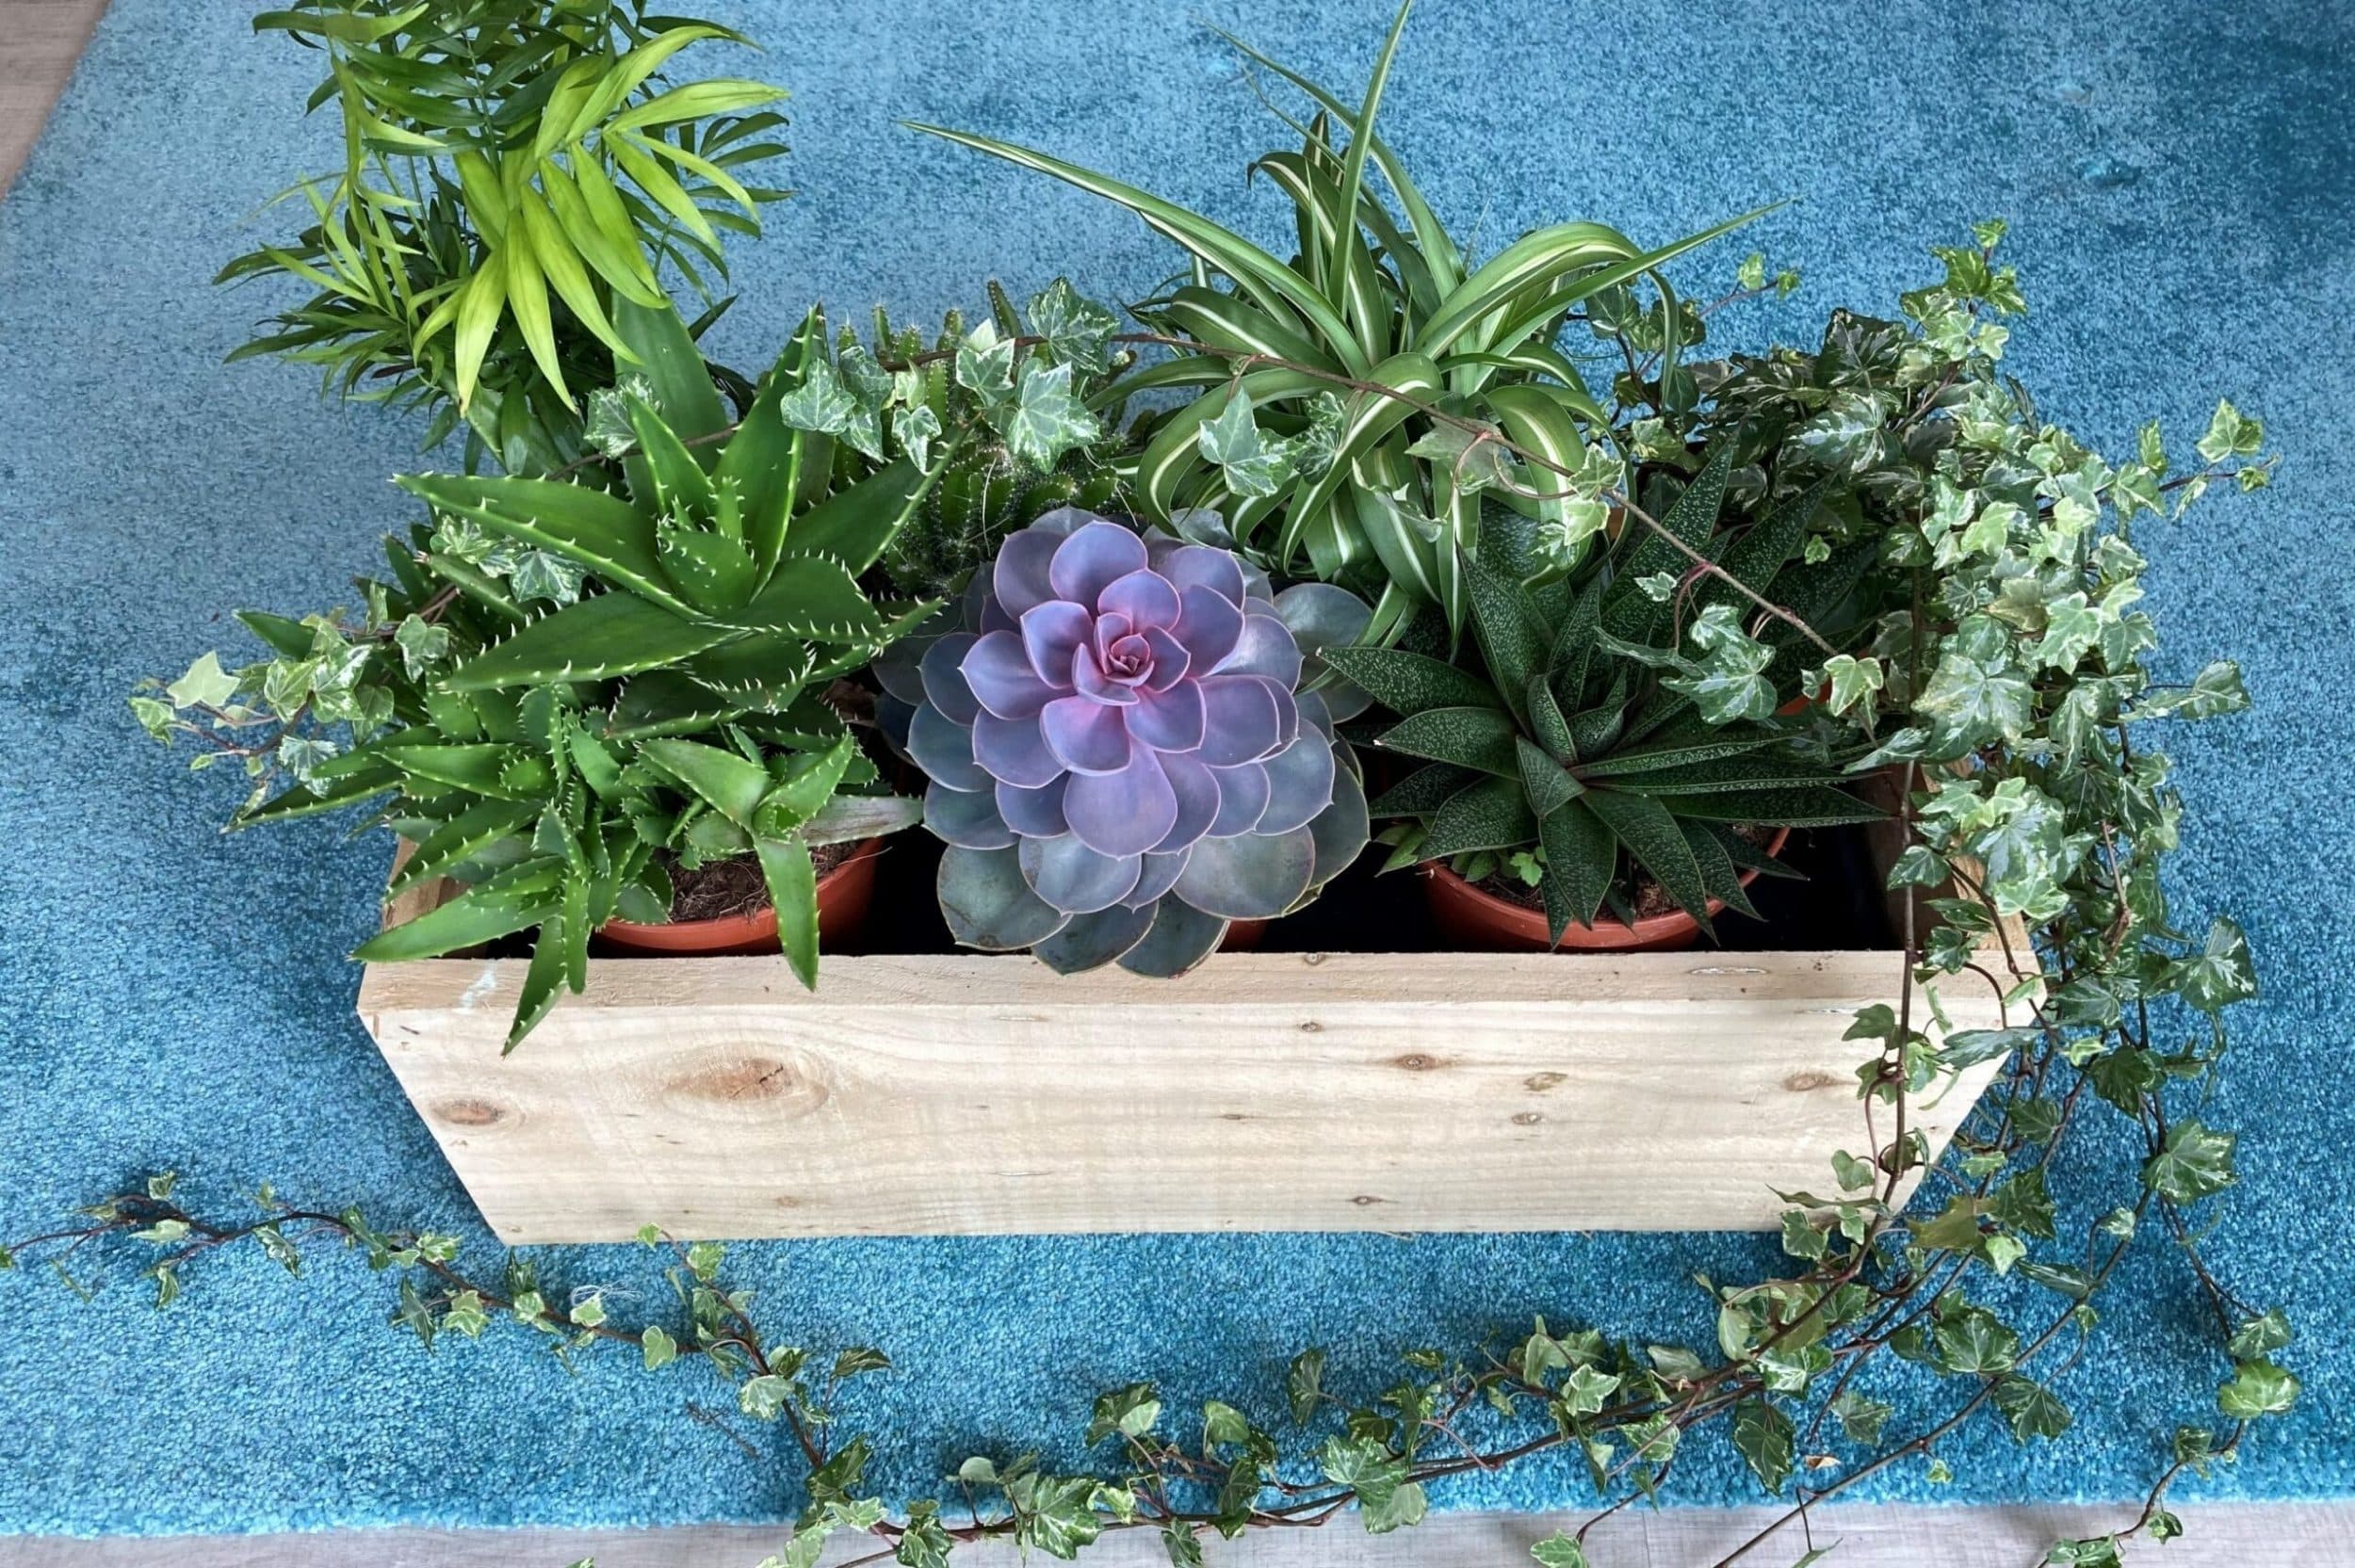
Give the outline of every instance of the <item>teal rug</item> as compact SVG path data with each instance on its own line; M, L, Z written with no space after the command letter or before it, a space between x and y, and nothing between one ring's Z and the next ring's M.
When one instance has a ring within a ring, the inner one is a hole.
M2211 1120L2245 1134L2217 1262L2239 1281L2269 1280L2300 1325L2301 1407L2198 1497L2355 1494L2355 1256L2335 1240L2355 1137L2345 905L2355 873L2347 693L2355 687L2355 20L2324 0L2217 8L2184 0L1631 8L1590 0L1431 1L1406 35L1386 131L1484 251L1545 219L1591 215L1656 240L1787 195L1754 240L1808 280L1796 299L1744 319L1744 334L1806 333L1835 302L1883 310L1972 219L2001 213L2034 307L2012 355L2053 415L2119 452L2151 415L2188 441L2222 392L2263 416L2288 461L2269 495L2223 499L2148 536L2170 663L2239 657L2258 711L2180 738L2189 843L2173 893L2184 911L2231 910L2248 926L2264 981ZM299 611L333 601L403 509L385 477L415 460L414 428L323 402L300 371L219 363L267 301L207 287L214 267L280 223L252 212L299 170L330 162L324 122L288 143L317 57L250 37L238 4L119 0L0 218L0 733L16 737L0 783L0 1232L20 1236L150 1168L178 1167L186 1194L224 1208L267 1179L290 1199L461 1231L486 1260L490 1238L349 1010L358 977L341 957L370 926L386 848L320 825L224 839L235 781L189 774L130 723L124 691L237 636L228 606ZM295 1281L257 1256L207 1265L160 1317L126 1261L89 1303L33 1277L0 1285L0 1531L237 1531L334 1525L597 1525L777 1517L798 1506L788 1474L685 1418L690 1382L593 1356L577 1378L509 1337L423 1352L387 1332L382 1282L335 1262ZM721 8L771 46L756 69L794 88L793 200L742 258L722 357L760 365L810 299L918 317L1066 272L1097 297L1138 298L1173 267L1171 252L1113 208L894 128L914 117L1030 141L1131 177L1273 241L1279 203L1241 171L1282 137L1205 21L1234 28L1331 82L1361 80L1389 0L772 3ZM1151 1376L1178 1401L1218 1396L1264 1408L1293 1350L1330 1345L1340 1382L1372 1389L1402 1348L1465 1344L1538 1314L1706 1341L1693 1275L1757 1268L1755 1238L1532 1236L860 1240L739 1248L739 1271L781 1335L886 1347L901 1367L867 1396L885 1495L919 1493L964 1453L1045 1442L1071 1460L1095 1391ZM2133 1377L2082 1370L2062 1382L2079 1427L2062 1445L2019 1448L1992 1417L1953 1439L1951 1486L1894 1466L1870 1495L2015 1501L2138 1495L2173 1423L2204 1412L2223 1370L2155 1244L2113 1294L2103 1332ZM1445 1507L1550 1509L1587 1495L1568 1463L1551 1458L1439 1490ZM660 1291L641 1251L609 1247L553 1259L562 1280ZM1719 1463L1680 1464L1673 1502L1755 1501L1746 1476ZM1687 269L1697 289L1730 279L1746 242Z

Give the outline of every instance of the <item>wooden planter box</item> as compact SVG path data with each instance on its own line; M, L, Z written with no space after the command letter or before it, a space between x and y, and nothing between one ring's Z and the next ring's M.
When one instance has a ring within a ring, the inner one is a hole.
M781 958L593 959L586 995L568 996L512 1056L499 1053L526 964L489 957L366 966L357 1007L364 1022L492 1228L507 1243L625 1241L650 1221L683 1238L1074 1232L1712 1230L1774 1228L1784 1190L1825 1188L1831 1151L1867 1146L1854 1069L1876 1052L1840 1038L1859 1008L1896 998L1902 959L1892 950L1728 952L1704 947L1669 954L1222 953L1178 981L1139 979L1116 969L1058 978L1026 956L827 956L817 994L798 985ZM2001 1067L1990 1061L1910 1113L1936 1155ZM1991 988L1950 985L1941 998L1957 1029L1998 1024ZM432 886L403 896L396 919L447 896Z

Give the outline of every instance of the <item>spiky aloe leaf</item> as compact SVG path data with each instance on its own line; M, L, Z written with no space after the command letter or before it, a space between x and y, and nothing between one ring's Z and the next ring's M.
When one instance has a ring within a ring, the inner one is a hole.
M877 560L921 504L935 476L902 459L826 499L792 522L782 542L785 556L828 557L853 575L864 572Z
M819 937L815 867L806 843L797 835L779 838L763 835L755 839L755 846L777 916L781 948L791 969L806 989L816 989L819 962Z
M774 784L767 768L733 752L700 742L675 738L643 740L640 747L641 754L736 825L749 831Z
M418 844L387 885L387 897L431 879L484 852L499 840L525 832L537 814L537 804L528 801L487 800L443 823Z
M427 913L378 933L354 950L352 957L362 962L405 962L438 957L537 926L560 902L562 868L546 861L534 861L511 868Z
M1616 786L1655 797L1703 795L1732 790L1791 789L1805 786L1829 786L1839 783L1839 776L1790 752L1755 751L1744 755L1730 755L1620 776Z
M674 614L661 605L627 592L608 592L561 607L463 662L443 683L449 691L469 692L547 683L604 679L670 667L740 635L739 629Z
M886 622L844 566L827 556L787 556L759 593L739 609L713 612L713 620L739 632L765 633L828 643L878 643L885 638Z
M560 554L605 580L682 615L692 608L672 586L661 563L652 520L628 501L588 486L539 478L421 475L397 477L396 483L436 509L472 521L500 536Z
M657 308L624 296L616 300L612 323L636 362L627 368L644 377L654 389L656 409L668 428L683 441L696 441L724 429L728 418L703 356L684 322L666 299ZM694 447L700 462L716 463L720 452L716 444ZM586 176L591 160L577 160Z
M1756 919L1758 913L1748 898L1736 865L1716 834L1707 824L1680 819L1679 823L1699 868L1704 888L1709 897L1740 913Z

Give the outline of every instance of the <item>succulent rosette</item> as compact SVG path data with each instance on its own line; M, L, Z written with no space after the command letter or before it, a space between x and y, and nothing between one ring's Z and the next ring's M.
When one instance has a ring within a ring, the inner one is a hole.
M914 703L905 749L929 778L924 821L947 845L937 882L941 907L959 943L986 950L1028 949L1061 972L1117 962L1139 974L1177 975L1214 951L1229 921L1275 917L1300 906L1364 848L1368 823L1362 785L1324 696L1305 688L1316 649L1352 640L1368 620L1365 605L1344 590L1311 582L1274 595L1264 575L1230 552L1066 509L1009 536L966 593L966 628L936 638L885 681Z

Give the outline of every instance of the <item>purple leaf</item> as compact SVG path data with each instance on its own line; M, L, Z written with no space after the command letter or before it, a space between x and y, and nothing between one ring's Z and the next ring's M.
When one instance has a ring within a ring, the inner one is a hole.
M1032 668L1019 634L1009 631L993 631L979 638L965 655L960 670L978 704L1002 719L1032 718L1061 690L1039 677Z
M1056 545L1048 567L1048 580L1055 596L1082 606L1095 606L1103 590L1116 580L1147 566L1147 552L1142 538L1129 529L1107 520L1087 523Z
M929 778L950 789L971 793L992 788L991 774L976 764L973 730L953 723L928 702L917 709L911 721L908 744L909 753Z
M1188 652L1193 671L1208 673L1234 650L1242 631L1242 613L1237 605L1207 588L1196 585L1181 590L1181 617L1173 633Z
M1019 863L1025 878L1041 899L1068 913L1080 914L1102 910L1120 902L1137 883L1142 870L1142 852L1119 855L1102 853L1073 834L1051 838L1024 838L1019 845Z
M1290 691L1299 684L1304 660L1291 631L1275 612L1254 601L1245 614L1241 637L1234 650L1219 665L1214 673L1246 673L1266 677Z
M986 791L966 793L950 789L934 781L925 794L923 821L927 828L946 843L975 849L995 849L1014 846L1017 835L999 813L993 795Z
M1064 768L1043 737L1042 716L1013 719L1001 719L984 710L977 719L971 732L974 756L990 778L1031 789L1048 785Z
M1177 819L1166 835L1153 849L1163 855L1181 850L1205 834L1214 820L1221 801L1220 788L1212 771L1190 755L1180 752L1163 752L1159 759L1174 791L1178 807Z
M1131 629L1142 630L1147 627L1168 628L1177 622L1181 609L1178 590L1165 578L1147 569L1129 573L1107 586L1098 596L1095 606L1101 615L1118 614L1126 617Z
M1185 867L1191 845L1175 852L1153 852L1144 856L1144 865L1137 884L1123 901L1129 907L1139 908L1159 898L1173 887Z
M926 700L954 723L970 724L979 707L975 693L969 687L959 666L979 639L971 633L956 632L939 638L924 650L918 669Z
M1069 774L1060 772L1054 780L1040 788L1026 788L1002 781L996 785L995 801L1001 817L1014 832L1026 836L1053 837L1069 832L1061 805Z
M1254 762L1234 767L1209 769L1220 792L1219 811L1204 836L1208 838L1225 838L1248 833L1256 828L1271 800L1272 785L1263 765Z
M1161 693L1145 692L1127 718L1130 737L1161 752L1191 752L1202 745L1205 737L1205 703L1197 683L1181 683Z
M1076 838L1105 855L1133 856L1157 847L1176 823L1178 807L1174 788L1156 755L1147 749L1137 748L1126 768L1114 773L1096 774L1074 773L1066 788L1063 808Z
M1229 603L1240 606L1246 593L1245 576L1236 558L1227 551L1198 545L1184 545L1169 553L1159 569L1180 590L1189 586L1198 586L1210 590Z
M1138 703L1138 693L1133 686L1108 678L1090 647L1083 643L1074 649L1071 657L1071 673L1073 686L1080 696L1098 703L1123 707Z
M1063 541L1051 533L1028 529L1008 535L1001 544L991 577L994 599L1009 616L1018 619L1030 608L1058 597L1051 585L1050 564Z
M1283 719L1291 706L1288 692L1280 708L1276 689L1259 676L1211 676L1192 684L1199 689L1206 709L1206 734L1198 753L1201 761L1214 768L1254 762L1273 752L1282 742Z
M1168 689L1183 678L1191 667L1191 656L1182 643L1167 631L1156 628L1143 634L1149 652L1153 671L1145 683L1146 689L1157 692Z
M1307 825L1332 802L1336 765L1332 745L1318 732L1310 728L1276 755L1260 764L1271 786L1269 805L1253 830L1261 833L1278 833Z
M1080 606L1064 601L1050 601L1031 607L1021 615L1021 642L1034 674L1048 684L1068 691L1073 650L1089 641L1093 627L1092 616Z
M1078 774L1114 774L1129 765L1132 747L1120 711L1081 696L1061 697L1046 705L1040 717L1046 744L1062 766ZM1043 784L1044 779L1015 781L1030 784Z

